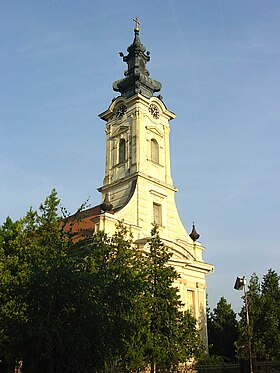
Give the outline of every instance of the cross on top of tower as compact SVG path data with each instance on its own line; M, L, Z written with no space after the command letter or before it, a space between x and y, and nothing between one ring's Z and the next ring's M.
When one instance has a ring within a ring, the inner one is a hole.
M139 27L140 23L141 24L138 19L137 17L135 18L133 18L134 23L135 21L135 26L134 31L139 31L140 30Z

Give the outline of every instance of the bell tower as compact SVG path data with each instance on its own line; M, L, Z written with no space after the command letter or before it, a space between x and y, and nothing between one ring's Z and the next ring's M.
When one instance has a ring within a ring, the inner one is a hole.
M113 83L113 89L122 95L113 100L108 109L99 116L106 121L106 164L103 185L100 189L104 199L106 195L116 211L123 207L132 191L133 181L140 177L162 184L162 187L175 190L171 177L169 143L169 121L175 118L175 114L169 111L165 105L160 95L155 98L154 93L160 91L161 83L150 78L146 65L150 60L150 54L140 41L138 21L136 17L133 42L128 48L126 57L123 53L119 53L128 68L124 73L125 77Z
M179 216L175 201L175 188L171 177L169 136L170 132L170 121L176 118L175 114L168 109L160 95L154 95L161 90L161 83L151 78L146 64L150 61L150 54L140 41L139 30L139 22L136 17L133 42L127 49L128 55L119 54L127 65L123 78L113 83L113 90L119 93L118 97L113 99L107 110L100 114L100 118L106 122L106 156L105 175L102 186L98 189L102 194L101 214L94 218L95 230L101 229L110 234L114 231L116 222L122 220L130 229L133 235L135 244L145 250L150 234L153 223L157 223L162 240L172 253L171 263L180 275L177 285L180 291L185 308L191 309L197 319L206 340L206 274L213 271L213 266L204 262L202 256L204 248L197 240L199 236L194 227L190 235L186 231Z

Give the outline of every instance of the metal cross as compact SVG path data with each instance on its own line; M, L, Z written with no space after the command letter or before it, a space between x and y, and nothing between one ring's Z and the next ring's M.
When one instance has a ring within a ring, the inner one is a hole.
M132 20L135 22L135 26L134 30L137 31L139 31L139 27L140 23L137 17Z

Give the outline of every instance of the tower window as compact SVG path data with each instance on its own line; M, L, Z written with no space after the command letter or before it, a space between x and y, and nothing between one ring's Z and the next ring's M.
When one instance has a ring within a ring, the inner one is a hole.
M192 314L194 317L195 315L195 294L193 290L187 290L187 306L189 310Z
M151 142L151 160L156 163L159 163L159 147L158 142L154 139L152 139Z
M124 162L126 158L126 148L125 139L121 139L119 143L119 163Z
M162 225L162 216L161 205L156 203L153 203L153 221L155 224Z

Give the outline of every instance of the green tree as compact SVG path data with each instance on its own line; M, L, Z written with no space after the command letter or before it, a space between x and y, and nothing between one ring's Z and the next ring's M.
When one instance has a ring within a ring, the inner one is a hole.
M210 355L215 355L223 357L227 361L236 361L235 344L238 338L238 325L236 315L231 306L224 297L222 297L217 304L216 308L213 309L213 312L210 312L208 318L208 333L209 351Z
M251 345L252 351L254 356L258 355L260 354L256 352L263 349L263 346L258 336L258 325L261 321L261 297L260 284L258 276L254 272L250 279L248 286L247 295L249 314L250 325ZM238 340L236 344L237 349L237 353L240 358L249 360L248 337L248 330L246 310L245 305L241 309L240 315L239 328L239 336Z
M150 252L146 254L132 243L132 237L123 225L119 224L114 235L110 238L102 231L85 241L76 243L72 238L71 227L65 230L65 225L58 213L59 201L54 190L37 211L29 210L25 217L15 222L8 218L0 229L0 356L9 366L10 373L16 365L23 361L23 372L34 373L69 373L106 372L117 368L123 372L129 372L141 369L151 364L153 368L169 368L198 355L203 347L196 328L196 322L190 314L181 312L181 303L174 282L178 275L168 263L170 255L160 240L157 229L153 229L150 244Z
M280 278L277 273L273 270L269 269L268 273L264 275L263 280L261 284L261 289L262 295L261 299L262 317L262 321L259 326L260 328L259 333L261 336L261 340L265 348L263 356L266 360L280 360L280 293L279 280Z
M275 271L270 269L266 275L264 275L263 280L260 285L257 275L253 274L250 280L247 293L249 313L251 334L252 348L253 357L258 360L269 360L271 361L280 359L280 335L279 331L280 319L280 296L279 277ZM248 344L246 315L244 306L240 313L241 318L240 323L240 333L238 343L237 342L239 356L244 358L248 357Z
M151 232L151 239L149 243L149 252L147 255L147 274L146 279L147 283L146 308L148 310L149 322L149 334L147 354L148 361L151 366L151 372L158 371L161 369L168 369L199 355L202 351L202 344L196 328L196 322L188 312L184 314L181 310L182 304L178 293L178 289L174 286L174 281L179 277L174 268L168 264L171 254L161 241L156 225Z
M92 275L96 293L99 325L98 326L99 344L97 349L98 365L99 369L105 370L109 370L113 367L118 368L123 372L135 370L145 366L144 354L144 350L146 335L146 315L143 301L144 291L143 270L144 266L143 257L143 253L136 248L132 243L132 239L127 230L121 223L116 226L116 232L111 238L103 232L97 233L93 238L83 249L87 251L86 259L87 265Z
M29 272L28 267L22 259L22 254L20 248L20 235L22 231L22 226L21 222L14 222L8 217L0 229L0 319L0 356L7 364L11 363L14 367L19 358L17 351L19 351L22 341L22 336L19 332L27 319L27 314L26 310L27 306L26 299L23 289L27 288Z
M0 350L0 355L8 364L12 372L17 363L23 360L23 370L31 373L50 372L88 372L93 363L94 342L95 308L91 277L86 273L76 269L81 267L77 258L73 259L70 254L72 245L71 240L63 230L63 225L58 213L59 200L54 190L40 208L38 212L30 210L25 217L17 222L13 222L8 218L0 230L0 323L1 327Z

